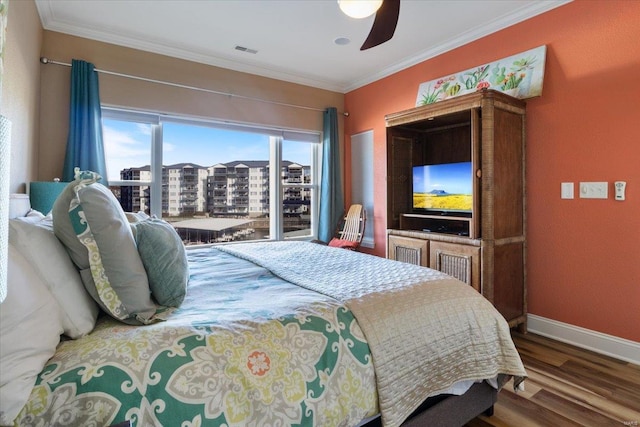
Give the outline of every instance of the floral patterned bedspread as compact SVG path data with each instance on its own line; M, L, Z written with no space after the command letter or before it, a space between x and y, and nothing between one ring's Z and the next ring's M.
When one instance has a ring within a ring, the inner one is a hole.
M291 284L275 276L263 268L212 248L188 250L191 275L186 301L167 321L147 326L129 326L106 317L100 319L94 331L81 339L64 341L39 376L28 403L14 423L20 426L106 426L129 420L136 426L351 426L378 412L375 379L369 348L361 331L351 312L335 299Z

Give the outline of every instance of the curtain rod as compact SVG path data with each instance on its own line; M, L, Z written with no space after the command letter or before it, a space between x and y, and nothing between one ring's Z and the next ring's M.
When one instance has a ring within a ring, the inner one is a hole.
M148 78L132 75L94 68L95 72L127 78L165 85L187 89L210 93L230 97L272 104L282 106L317 111L322 112L326 110L318 108L293 104L285 103L252 97L223 92L204 88ZM47 57L41 57L39 61L43 64L51 64L69 67L71 67L71 64L48 59ZM348 118L349 112L342 112L341 114Z

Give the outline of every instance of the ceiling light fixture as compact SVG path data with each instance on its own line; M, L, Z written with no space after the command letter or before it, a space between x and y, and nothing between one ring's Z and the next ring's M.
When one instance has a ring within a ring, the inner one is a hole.
M337 0L339 6L343 13L350 17L358 19L367 17L375 13L379 9L382 4L382 0Z

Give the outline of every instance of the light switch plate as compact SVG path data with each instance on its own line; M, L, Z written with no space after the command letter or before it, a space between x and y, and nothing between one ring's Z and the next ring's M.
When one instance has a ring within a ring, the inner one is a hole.
M572 182L564 182L562 183L561 184L561 198L564 199L574 199L574 183Z
M604 199L608 198L608 182L581 182L579 192L580 190L580 198Z

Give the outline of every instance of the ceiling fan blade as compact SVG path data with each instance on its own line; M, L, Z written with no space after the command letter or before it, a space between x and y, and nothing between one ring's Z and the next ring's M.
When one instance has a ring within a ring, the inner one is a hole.
M376 13L372 28L367 38L360 49L362 51L381 44L391 39L395 31L399 15L400 4L400 0L384 0L380 8Z

